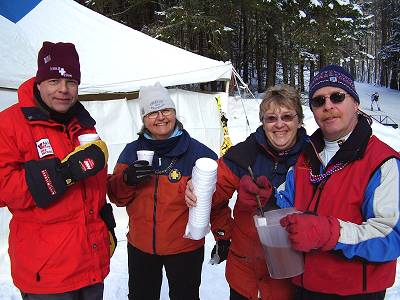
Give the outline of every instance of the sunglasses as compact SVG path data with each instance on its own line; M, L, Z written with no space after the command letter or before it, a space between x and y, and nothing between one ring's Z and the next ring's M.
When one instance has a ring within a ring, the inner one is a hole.
M310 101L312 107L321 107L325 104L326 100L326 98L328 98L332 101L331 102L335 104L343 102L347 94L348 93L338 92L334 92L328 96L319 96L313 97Z
M263 121L266 123L274 123L278 121L279 119L283 122L289 122L293 121L297 114L284 114L280 116L276 115L266 115L263 117Z
M175 109L162 109L164 110L155 111L150 113L145 116L146 117L148 117L150 119L156 119L159 113L160 113L164 116L169 116L173 114L174 110Z

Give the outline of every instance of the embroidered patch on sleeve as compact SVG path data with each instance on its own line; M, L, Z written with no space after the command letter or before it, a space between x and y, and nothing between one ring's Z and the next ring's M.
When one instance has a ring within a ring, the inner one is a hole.
M40 140L36 142L37 151L38 151L39 158L42 158L49 155L54 155L54 152L51 146L49 139L45 138L44 139L40 139Z

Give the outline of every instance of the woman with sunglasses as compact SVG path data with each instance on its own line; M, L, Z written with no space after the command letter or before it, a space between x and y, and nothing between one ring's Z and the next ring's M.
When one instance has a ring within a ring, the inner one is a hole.
M125 206L129 217L128 248L129 292L129 299L142 300L159 300L162 281L162 270L164 266L168 279L170 300L199 300L199 290L204 253L204 239L198 240L183 238L188 218L188 210L184 201L184 191L194 165L198 158L207 157L216 160L217 156L213 151L190 136L176 117L175 106L166 89L157 82L154 86L146 86L141 88L139 92L139 102L140 112L143 122L143 126L138 139L127 145L120 155L113 173L108 180L108 193L110 200L118 206ZM138 160L137 150L153 150L154 154L151 165L146 161Z
M370 119L358 111L360 102L352 76L340 66L330 65L325 67L311 80L309 91L310 106L319 128L310 138L295 166L293 172L289 172L285 188L277 194L277 202L280 207L294 206L305 214L290 215L282 219L281 223L287 230L294 249L305 253L304 273L293 278L293 282L296 286L295 300L343 299L362 300L384 300L386 289L393 285L396 272L396 260L400 254L400 214L399 210L400 170L399 154L372 134Z
M234 220L231 234L224 232L218 227L212 226L213 235L219 235L226 237L218 241L212 252L212 256L216 255L220 258L219 263L226 259L226 278L230 287L230 300L261 299L287 300L292 299L293 287L289 279L276 280L269 276L262 246L259 240L253 219L253 215L259 212L256 197L256 193L259 197L264 211L277 208L274 196L270 197L272 188L276 188L284 182L288 170L296 161L306 140L306 132L302 126L303 116L299 93L293 88L287 85L278 85L268 89L260 105L259 116L261 124L246 140L230 148L228 152L219 160L217 186L213 199L213 203L223 203L212 208L211 221L222 218L223 214L219 209L227 208L230 199L236 190L238 193L233 212ZM190 182L186 191L186 202L189 207L196 205L196 196L192 193ZM256 183L251 179L249 171L253 174ZM231 244L226 240L231 237Z

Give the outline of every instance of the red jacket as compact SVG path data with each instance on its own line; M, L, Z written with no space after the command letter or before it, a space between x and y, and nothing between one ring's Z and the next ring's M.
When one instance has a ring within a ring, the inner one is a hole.
M230 287L243 296L250 300L257 300L260 298L263 300L290 300L293 296L293 286L289 279L283 279L277 280L270 277L267 268L263 249L256 230L253 219L253 214L241 208L240 201L236 201L235 207L233 212L234 216L231 237L232 241L229 252L226 264L226 278ZM222 159L220 159L218 169L218 184L217 189L214 195L214 199L222 199L229 200L239 185L240 178L232 172ZM242 197L239 190L237 198Z
M289 300L293 298L294 287L289 279L272 279L269 275L263 249L257 233L253 218L254 212L249 211L240 200L243 195L239 188L241 176L248 175L247 167L251 166L255 176L266 176L274 187L279 186L285 179L289 167L295 164L306 138L306 134L304 128L298 129L298 138L294 147L283 157L278 157L267 142L263 128L261 126L244 141L234 146L219 160L217 186L212 200L216 203L221 203L220 206L227 205L234 192L238 191L237 200L233 212L233 223L231 237L231 244L226 264L226 277L230 287L243 296L249 299L278 300ZM272 209L275 203L273 196L268 202L266 209ZM213 217L218 218L219 210L215 209Z
M14 283L23 292L44 294L65 292L102 282L109 272L109 238L108 231L99 214L99 210L106 203L106 168L96 175L70 186L65 194L52 205L43 209L36 206L28 189L25 179L24 163L30 160L39 160L37 141L44 139L48 140L54 153L43 158L59 157L61 160L79 144L77 136L83 133L94 132L94 121L79 102L79 113L65 126L48 119L36 106L33 93L34 77L21 85L18 91L19 103L14 105L0 113L0 189L3 201L12 214L9 239L9 253L11 261L11 273Z

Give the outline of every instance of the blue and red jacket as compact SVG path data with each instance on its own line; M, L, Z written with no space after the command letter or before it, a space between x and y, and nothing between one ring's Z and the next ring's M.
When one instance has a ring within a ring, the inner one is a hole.
M161 255L169 255L192 251L204 245L204 238L200 240L193 240L183 237L188 219L188 211L184 198L187 181L191 178L192 169L197 159L202 157L206 157L216 160L217 156L211 149L191 137L186 131L182 129L182 134L164 141L171 144L170 148L166 153L156 148L155 144L142 135L136 140L127 145L121 153L113 173L108 179L108 193L110 200L118 206L125 206L129 217L129 226L128 241L135 247L146 253ZM123 171L132 163L137 160L137 150L154 150L153 165L157 173L148 181L136 186L127 186L123 180ZM230 209L226 208L226 217L218 220L219 224L215 226L227 231L229 226Z
M289 151L282 153L277 153L267 141L263 128L261 126L243 142L231 147L227 153L219 161L217 187L214 197L215 203L227 206L234 192L238 191L237 200L234 207L230 249L226 265L226 277L230 287L248 299L274 299L287 300L292 299L293 287L289 280L277 280L270 278L266 265L263 248L258 237L253 218L254 213L248 211L247 207L243 208L240 201L241 193L239 186L241 177L249 174L247 167L251 167L255 176L266 176L275 188L282 184L285 180L287 172L295 163L307 138L304 128L298 129L296 144ZM266 209L277 208L274 197L268 201ZM218 218L219 210L215 209L212 218ZM214 233L218 228L212 228Z
M374 136L370 126L365 118L360 116L357 126L325 168L321 164L318 154L323 150L324 144L322 133L319 129L314 133L294 169L289 172L285 188L277 194L279 207L293 206L302 211L308 211L318 215L337 217L341 226L339 239L333 251L312 251L305 254L305 267L303 275L292 278L295 284L309 290L321 293L345 295L352 295L382 291L394 284L396 268L396 260L400 253L400 215L399 211L400 179L400 163L398 153ZM337 163L346 164L343 168L335 172L317 184L311 184L310 173L319 174L328 172Z

